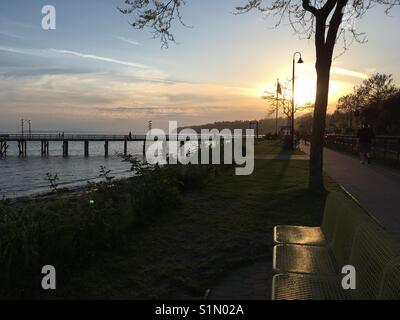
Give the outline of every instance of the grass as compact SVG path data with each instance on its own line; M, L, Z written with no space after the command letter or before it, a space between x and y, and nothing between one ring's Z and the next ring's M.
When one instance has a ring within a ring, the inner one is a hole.
M72 270L64 270L62 266L55 266L58 274L64 275L58 283L56 292L43 292L42 298L145 299L167 298L169 299L200 298L208 288L214 287L223 276L237 267L264 257L270 257L272 253L272 230L276 224L295 224L317 226L321 221L326 193L312 193L307 187L308 165L306 161L272 161L261 160L256 162L254 174L250 176L234 176L231 168L223 170L200 191L194 191L186 194L179 209L158 217L151 224L135 228L124 245L116 249L108 250L97 256L96 261ZM338 189L337 185L327 176L325 185L328 190Z
M267 154L288 154L301 155L305 155L303 154L305 153L300 150L290 151L292 150L285 150L281 141L277 140L257 140L255 144L255 153L256 155Z

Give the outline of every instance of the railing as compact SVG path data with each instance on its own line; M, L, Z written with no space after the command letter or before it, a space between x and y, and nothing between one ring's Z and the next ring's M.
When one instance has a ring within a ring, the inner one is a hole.
M400 165L400 136L378 136L373 140L372 147L372 154L374 158L388 164L396 165L396 166ZM356 136L352 135L340 135L330 134L326 136L325 141L325 145L329 148L333 148L341 150L347 152L356 154L359 153L359 149L358 140Z
M142 141L146 140L146 134L130 135L110 135L94 134L90 135L74 134L11 134L4 134L0 133L0 141L65 141L63 140L70 141L126 141L124 140L131 141ZM196 139L200 139L203 137L216 137L214 138L224 137L224 135L213 135L215 134L207 135L178 135L175 134L171 135L167 135L166 139L177 140L180 136L179 141L188 137L192 137L194 141ZM234 135L230 137L241 137L239 136L234 136ZM152 138L151 134L149 137Z
M69 134L0 134L0 140L9 141L18 141L22 140L33 141L41 141L39 140L48 141L61 141L65 140L72 141L113 141L136 140L144 140L146 136L144 135L91 135Z

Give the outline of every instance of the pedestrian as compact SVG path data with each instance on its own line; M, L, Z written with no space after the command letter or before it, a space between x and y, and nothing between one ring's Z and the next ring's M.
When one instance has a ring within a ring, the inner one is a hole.
M367 122L364 122L362 126L358 131L357 135L359 143L360 160L363 165L366 161L369 165L371 163L371 159L372 143L373 139L375 139L375 135L373 130Z
M129 140L132 140L132 132L130 130L129 135Z

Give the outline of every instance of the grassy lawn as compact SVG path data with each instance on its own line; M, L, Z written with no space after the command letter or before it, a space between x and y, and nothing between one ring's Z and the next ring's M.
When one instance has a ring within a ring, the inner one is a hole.
M136 228L125 245L119 248L104 252L92 263L78 270L72 270L68 281L58 281L55 294L47 297L68 298L87 298L138 299L161 298L176 299L201 297L208 288L213 288L225 274L243 264L254 261L258 258L272 256L272 229L277 224L296 224L316 226L320 225L326 194L313 193L307 189L308 162L304 161L271 161L261 160L256 162L254 175L248 176L234 176L231 169L225 169L209 182L203 190L186 194L182 205L176 211L160 216L147 227ZM330 190L339 188L331 179L326 178L326 188ZM57 269L61 274L65 271Z
M283 149L282 141L276 140L278 141L260 140L255 142L255 153L256 155L269 154L287 154L302 155L305 153L300 150L290 151L292 150L287 150Z

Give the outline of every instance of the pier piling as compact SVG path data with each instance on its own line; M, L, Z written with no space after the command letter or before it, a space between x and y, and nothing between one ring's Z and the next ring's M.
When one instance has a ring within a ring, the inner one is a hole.
M69 153L68 146L69 146L68 141L69 140L64 140L63 143L63 157L68 157Z
M127 140L124 140L124 156L128 155L127 154Z
M87 157L89 156L89 142L90 141L86 140L84 142L84 156Z
M0 156L7 156L7 152L8 146L6 141L0 141Z
M105 157L108 157L109 146L109 142L110 141L106 140L104 145L105 153Z
M41 156L48 156L49 154L49 142L45 140L42 140L41 143Z
M18 142L19 156L23 156L22 157L26 156L27 148L27 142L24 140L19 140Z

